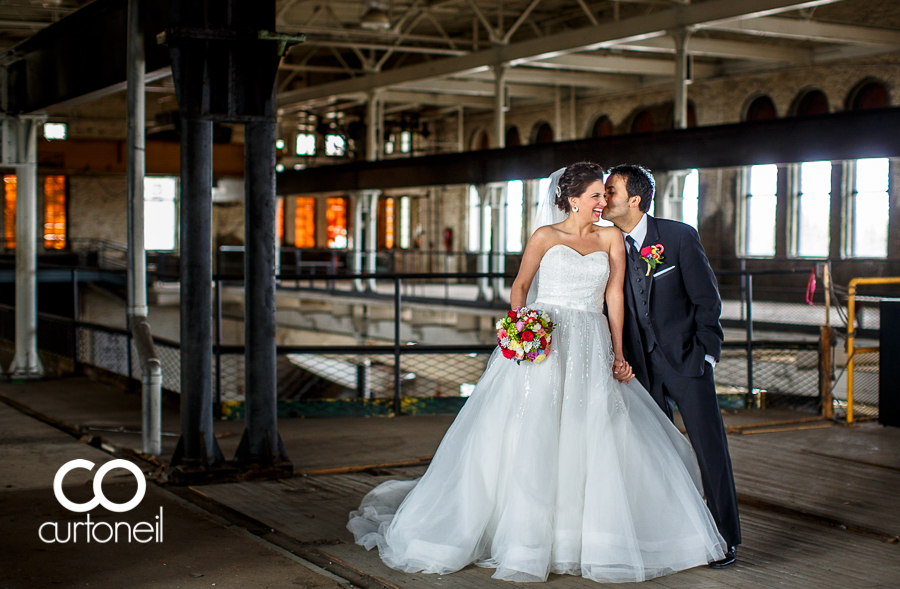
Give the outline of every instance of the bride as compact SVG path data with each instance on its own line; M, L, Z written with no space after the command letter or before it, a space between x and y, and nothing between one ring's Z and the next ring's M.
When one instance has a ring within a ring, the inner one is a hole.
M387 481L368 493L346 526L367 550L377 546L384 563L404 572L451 573L471 564L496 569L492 577L518 582L545 581L550 573L580 575L601 582L641 581L721 559L726 547L702 498L699 470L690 446L633 376L622 355L623 291L626 257L620 230L595 226L606 203L601 166L580 162L553 174L549 191L539 205L535 231L527 245L511 294L512 309L525 304L548 312L555 325L550 353L543 363L518 365L495 350L480 381L443 439L425 475L416 481Z

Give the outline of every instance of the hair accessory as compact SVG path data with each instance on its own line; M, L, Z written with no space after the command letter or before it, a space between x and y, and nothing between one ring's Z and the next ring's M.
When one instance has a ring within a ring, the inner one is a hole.
M557 185L555 189L555 193L557 197L560 197L561 195L561 188Z

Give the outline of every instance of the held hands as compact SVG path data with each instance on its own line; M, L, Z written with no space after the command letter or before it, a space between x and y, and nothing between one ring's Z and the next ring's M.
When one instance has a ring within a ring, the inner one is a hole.
M616 355L613 365L613 375L616 380L622 383L629 383L634 377L633 371L629 363L620 355Z

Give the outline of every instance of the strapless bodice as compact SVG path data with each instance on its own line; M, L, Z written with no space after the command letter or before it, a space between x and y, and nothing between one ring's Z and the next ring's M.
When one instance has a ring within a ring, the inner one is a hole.
M582 255L567 245L557 244L548 249L541 260L539 269L537 297L534 306L540 308L539 302L585 311L602 312L605 292L610 270L608 253L602 251L592 252L586 255Z

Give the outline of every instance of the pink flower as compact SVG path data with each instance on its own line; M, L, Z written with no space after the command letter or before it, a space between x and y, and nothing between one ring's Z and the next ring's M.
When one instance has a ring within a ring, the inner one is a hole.
M507 337L508 335L507 331L505 329L501 329L498 334L498 338L502 339Z
M517 330L522 331L524 327L524 322L522 321L518 321L516 324L516 326Z

